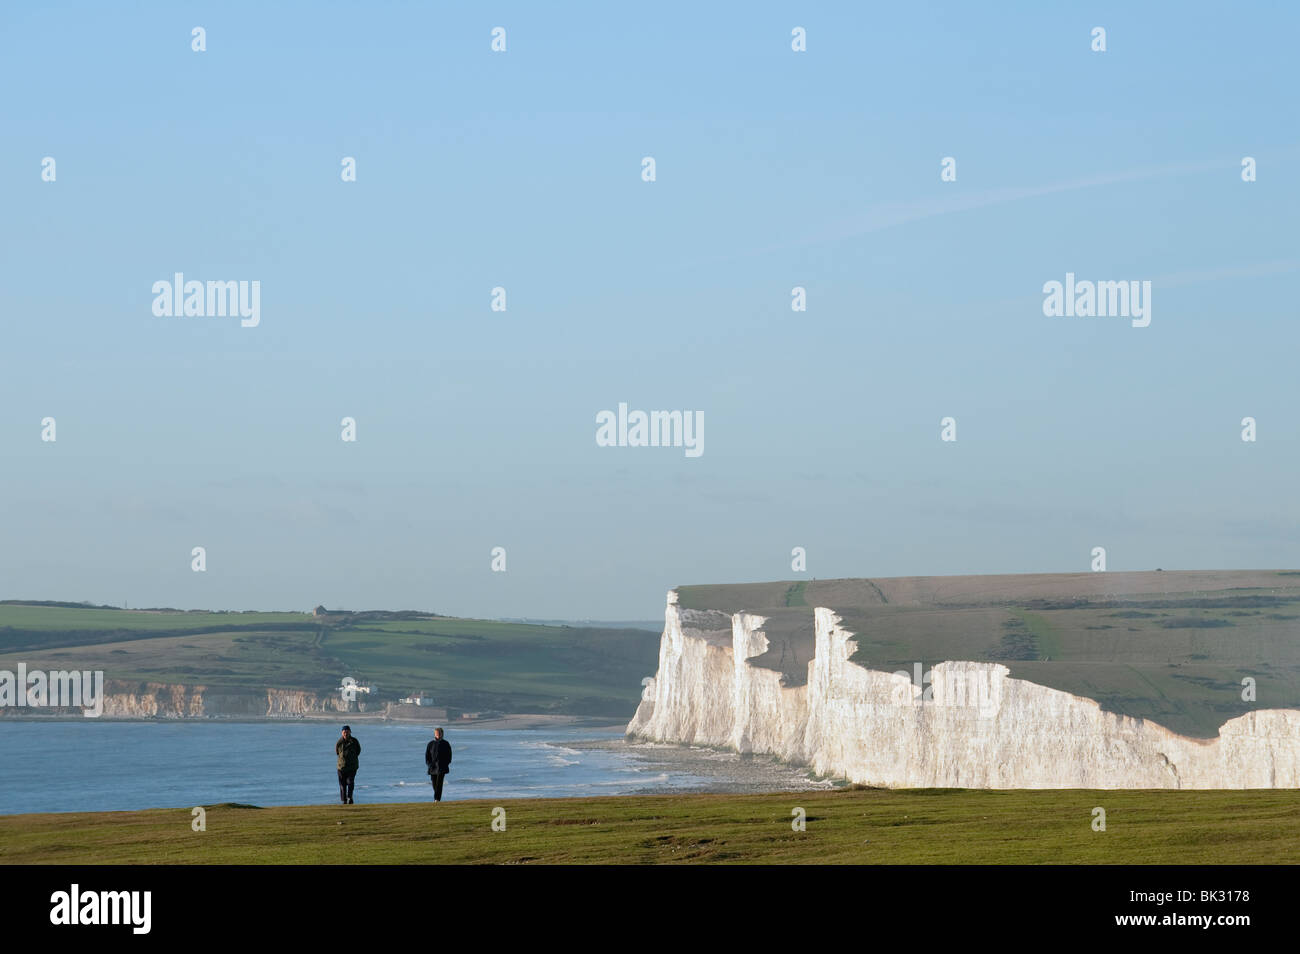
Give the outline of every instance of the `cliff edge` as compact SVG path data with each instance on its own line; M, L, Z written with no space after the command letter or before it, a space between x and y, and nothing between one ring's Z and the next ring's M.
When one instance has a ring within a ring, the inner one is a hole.
M1058 788L1300 788L1300 702L1297 615L1284 611L1300 599L1291 570L1211 573L1089 574L936 578L683 588L669 592L658 666L626 731L629 737L718 747L771 755L855 782L888 787ZM1182 733L1140 714L1156 705L1187 728ZM736 600L776 604L738 610ZM842 606L819 605L818 593L836 599ZM1064 691L1065 684L1089 686L1090 692Z

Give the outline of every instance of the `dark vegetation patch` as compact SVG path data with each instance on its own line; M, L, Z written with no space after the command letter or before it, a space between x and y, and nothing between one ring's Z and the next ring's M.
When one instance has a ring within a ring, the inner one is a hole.
M988 652L989 659L1002 660L1037 660L1039 656L1037 640L1021 619L1013 619L1003 622L1002 627L1005 631L998 645Z
M57 607L83 609L114 610L120 611L123 608L104 604L94 604L85 602L28 600L0 600L0 605L31 606Z
M1244 595L1225 595L1221 596L1179 599L1041 599L1018 601L1000 601L996 603L968 604L971 608L978 606L999 605L1020 608L1033 611L1087 609L1112 609L1130 612L1144 610L1272 608L1287 606L1296 602L1296 596ZM955 607L959 604L941 604ZM1136 616L1127 616L1123 618L1139 618Z
M372 627L338 627L337 632L355 632L367 635L371 634L410 639L414 638L421 639L434 638L451 640L482 641L488 638L482 635L444 632L425 632L377 629ZM355 646L363 644L354 642L349 644Z
M1210 677L1192 675L1181 673L1171 673L1171 678L1183 680L1207 689L1221 690L1227 693L1235 693L1240 689L1239 685L1230 682L1226 683Z
M564 826L573 825L589 826L593 825L597 825L601 823L599 819L591 818L554 818L545 820L544 824Z
M41 630L27 630L9 627L0 627L0 653L48 649L69 646L85 646L116 642L172 638L195 635L195 627L158 630L113 629L109 630L74 629L61 631ZM218 624L202 629L204 635L245 632L258 633L271 631L282 632L309 632L316 629L317 623Z

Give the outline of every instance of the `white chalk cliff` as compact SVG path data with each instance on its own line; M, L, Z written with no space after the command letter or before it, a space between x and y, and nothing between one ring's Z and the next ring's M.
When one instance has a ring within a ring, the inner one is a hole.
M747 660L768 651L764 617L747 613L699 612L678 607L676 590L669 592L657 674L646 682L642 700L627 729L628 737L711 746L770 755L858 783L889 787L1045 788L1300 788L1300 711L1289 709L1258 710L1223 723L1215 740L1184 737L1150 721L1105 711L1093 700L1009 676L1009 669L997 663L952 661L934 666L934 701L923 701L921 689L899 674L866 669L850 661L854 637L830 608L814 608L815 650L805 685L783 686L781 672L752 665Z

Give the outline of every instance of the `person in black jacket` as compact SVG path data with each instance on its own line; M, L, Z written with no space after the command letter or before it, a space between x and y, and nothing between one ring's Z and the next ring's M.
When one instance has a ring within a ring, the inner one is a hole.
M435 737L426 747L425 759L428 773L431 777L431 781L436 801L441 801L444 777L448 773L452 755L451 745L443 739L443 728L435 728Z
M350 726L342 726L341 736L336 743L337 768L341 802L345 804L352 804L356 772L358 771L358 757L361 751L360 743L351 734Z

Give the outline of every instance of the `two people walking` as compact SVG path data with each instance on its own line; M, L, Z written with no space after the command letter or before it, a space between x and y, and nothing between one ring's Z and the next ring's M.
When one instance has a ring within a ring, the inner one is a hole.
M353 804L355 776L359 766L360 743L351 734L350 726L344 725L335 746L340 796L342 804ZM428 743L425 754L426 769L431 778L435 801L441 801L444 781L452 759L451 745L443 738L443 728L436 728L435 738Z

